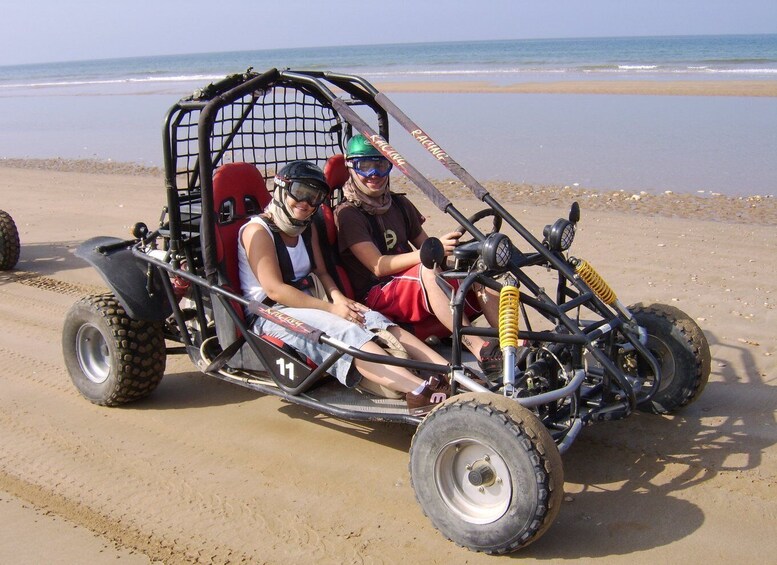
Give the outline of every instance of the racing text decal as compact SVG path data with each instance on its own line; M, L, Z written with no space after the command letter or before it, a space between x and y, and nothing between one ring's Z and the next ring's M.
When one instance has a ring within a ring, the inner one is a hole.
M277 310L267 308L265 311L268 319L273 319L282 326L296 329L297 331L310 333L308 326L303 322L296 319Z
M440 161L444 161L450 156L445 152L427 135L421 129L417 129L410 132L413 137L421 143L434 157Z
M401 154L379 135L378 134L367 136L372 145L378 149L392 161L396 165L401 169L403 169L406 161Z

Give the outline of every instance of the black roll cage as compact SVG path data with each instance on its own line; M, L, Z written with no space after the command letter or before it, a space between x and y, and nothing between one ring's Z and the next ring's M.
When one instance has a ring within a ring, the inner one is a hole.
M557 325L554 331L520 330L519 339L577 346L588 351L603 368L606 389L612 381L623 394L616 396L618 409L628 413L636 408L636 394L623 372L594 342L617 331L648 362L659 383L660 367L635 333L624 327L631 321L603 302L575 272L561 253L554 252L536 238L460 165L384 95L359 76L320 71L270 69L260 74L249 69L246 73L229 76L177 102L169 109L164 122L163 143L167 204L158 228L124 244L134 243L133 256L149 263L149 278L160 282L178 325L183 349L192 354L196 347L185 329L187 323L179 307L169 278L178 276L192 283L200 328L208 327L203 308L210 296L218 297L242 334L249 336L245 323L228 305L252 308L262 316L264 306L253 304L218 284L213 205L213 172L234 155L257 166L265 179L271 177L279 164L301 157L321 163L343 149L345 140L355 133L363 133L436 207L453 218L481 244L487 237L443 194L389 143L389 116L395 120L486 205L520 235L529 248L525 252L516 246L506 269L521 286L520 298L521 308L530 307ZM498 291L502 284L494 279L495 272L460 273L461 286L452 299L454 318L452 369L462 368L461 336L469 335L498 336L497 328L462 327L464 296L477 281ZM448 368L421 362L376 356L345 347L323 334L315 338L338 348L338 355L349 354L357 358L423 370L439 370ZM302 144L251 144L256 137L284 135L282 131L266 132L273 120L283 122L292 129L302 123ZM541 265L558 272L559 280L555 301L524 272L525 267ZM270 100L265 107L276 113L269 120L256 114L260 102L276 93L304 98L302 103ZM322 375L329 363L313 371L298 388L281 387L286 395L298 395ZM569 313L584 306L601 320L583 327ZM147 255L145 248L161 236L169 262ZM373 112L374 127L353 109L362 106ZM303 107L302 115L290 118L280 113L292 105ZM250 336L247 342L261 360L263 355ZM311 125L313 132L309 137L305 124ZM305 103L312 108L307 116ZM98 249L105 253L109 245Z

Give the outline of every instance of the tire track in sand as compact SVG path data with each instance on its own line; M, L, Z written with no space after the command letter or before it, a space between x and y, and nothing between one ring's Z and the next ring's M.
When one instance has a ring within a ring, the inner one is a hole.
M80 509L88 508L90 519L85 525L97 531L110 530L109 524L122 524L117 541L125 545L124 533L148 538L150 544L136 547L148 554L156 546L165 548L165 559L180 553L192 562L192 556L207 548L208 558L202 562L222 562L237 552L250 551L250 544L245 544L259 531L279 541L279 547L308 547L317 536L314 529L300 517L290 525L274 517L273 513L256 512L263 502L259 496L236 499L225 492L240 492L231 482L247 482L240 472L213 465L214 454L190 451L182 469L180 457L169 458L168 451L181 452L167 433L149 442L150 433L135 442L136 433L126 433L127 437L116 440L90 430L67 427L72 418L66 409L61 417L53 415L42 421L36 410L25 405L12 412L0 413L0 469L5 477L36 487L41 497L47 492L77 504ZM105 410L87 405L74 408L101 412ZM78 520L83 511L65 517ZM169 524L169 516L177 516L174 527ZM215 473L228 476L213 480ZM257 473L252 482L262 479Z
M27 286L70 296L77 296L102 293L106 291L106 287L77 283L68 282L27 271L10 271L0 274L0 283L5 282L13 282Z
M237 498L224 493L242 490L211 485L210 477L238 466L227 450L208 450L184 431L171 428L154 412L99 408L88 403L76 393L62 367L6 348L0 348L8 373L14 376L2 385L9 405L0 418L3 431L0 437L2 472L7 481L17 485L12 491L24 498L26 492L36 491L39 501L47 492L58 499L63 515L101 533L112 533L113 540L127 546L129 540L149 540L129 546L172 563L183 554L182 562L220 562L252 550L249 541L259 531L277 540L276 548L286 556L288 548L306 547L306 555L316 553L323 559L332 553L330 549L311 552L312 548L326 545L309 522L299 515L291 522L276 518L273 512L257 510L267 506L260 496ZM236 473L253 477L252 482L271 488L274 481L243 461L243 468ZM105 435L99 420L109 417L122 432L120 440ZM186 452L187 471L181 470L167 451ZM168 524L170 515L186 516L173 527ZM90 422L78 428L71 423L86 419ZM18 489L19 482L29 485L29 489ZM120 492L115 491L117 479L121 482ZM284 507L288 501L281 499L276 504ZM46 417L41 419L41 407ZM246 480L238 475L234 480Z

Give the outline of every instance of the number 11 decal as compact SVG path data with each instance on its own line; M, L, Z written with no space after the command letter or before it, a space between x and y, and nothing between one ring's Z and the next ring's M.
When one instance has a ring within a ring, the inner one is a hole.
M293 382L295 378L294 365L292 361L285 362L283 358L277 358L276 364L279 368L279 372Z

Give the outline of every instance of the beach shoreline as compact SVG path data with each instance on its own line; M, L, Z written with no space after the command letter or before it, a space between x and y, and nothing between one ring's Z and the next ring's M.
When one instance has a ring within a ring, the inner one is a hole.
M478 80L475 75L466 79L383 81L374 76L374 83L478 179L520 182L542 185L578 186L607 191L623 189L654 194L667 191L741 196L760 195L764 197L777 193L777 166L773 156L777 150L777 80L749 80L700 78L669 80L647 77L637 79L613 76L583 80L548 80L502 84L496 79ZM0 89L0 123L0 162L25 167L21 160L89 159L162 166L161 123L166 108L205 84L199 82L131 83L26 89ZM391 142L427 177L445 179L450 175L435 162L428 163L422 148L391 122Z
M369 79L378 90L386 93L423 94L565 94L671 96L766 97L777 97L777 79L723 79L704 76L669 80L661 77L606 77L566 76L562 78L528 76L524 81L509 77L498 81L483 74L465 78L449 76L436 79L417 80L413 77L402 80L384 80L380 77ZM139 96L167 94L182 97L202 87L205 81L199 80L172 81L162 84L138 82L120 82L113 84L42 85L0 89L0 99L24 96L41 97L62 95L69 96L124 96L128 95Z
M639 80L610 78L597 80L583 79L577 80L573 79L533 81L512 81L506 84L480 80L422 81L391 82L376 81L375 86L382 91L392 93L499 93L522 94L590 94L625 95L699 96L777 97L777 80L707 80L702 78L691 80L668 80L649 78Z
M568 206L577 200L583 210L605 211L614 213L717 221L757 225L777 225L777 198L771 195L728 196L713 192L679 193L668 191L657 193L623 190L603 190L559 184L532 184L501 181L486 181L481 185L504 203L515 205L548 206ZM139 164L89 159L0 159L0 169L36 170L63 173L119 175L156 178L162 199L163 173L161 168ZM463 184L456 180L432 179L434 183L445 196L453 200L471 198L471 193ZM403 192L423 198L421 191L406 178L395 175L391 177L393 191Z

